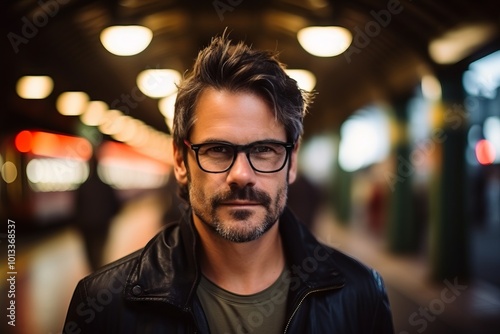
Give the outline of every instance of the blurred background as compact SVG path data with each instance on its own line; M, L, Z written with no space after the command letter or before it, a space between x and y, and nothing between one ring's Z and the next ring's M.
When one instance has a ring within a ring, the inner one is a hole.
M140 248L169 220L176 219L184 207L177 197L171 170L170 130L177 84L200 50L227 28L232 40L243 40L257 48L278 50L290 73L303 89L319 92L306 120L300 160L301 178L290 188L290 206L318 238L379 270L387 283L397 333L498 333L500 314L500 6L497 1L369 0L220 0L208 1L146 0L99 1L85 0L4 0L1 5L2 34L0 152L0 301L2 333L60 333L71 295L78 280L96 268ZM15 328L9 307L15 301ZM15 240L15 257L7 248Z

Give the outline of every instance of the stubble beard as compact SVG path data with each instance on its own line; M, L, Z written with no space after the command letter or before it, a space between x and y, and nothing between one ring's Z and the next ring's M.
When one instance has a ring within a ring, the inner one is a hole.
M207 198L199 191L193 188L190 183L189 190L193 213L207 226L215 233L230 242L241 243L257 240L268 231L276 224L284 209L286 201L288 187L286 182L278 191L274 202L269 194L251 187L232 189L225 193L220 193ZM257 223L251 221L258 214L254 210L238 209L229 210L230 219L226 222L222 218L219 211L221 203L230 200L248 200L259 203L265 210L265 215L261 221Z

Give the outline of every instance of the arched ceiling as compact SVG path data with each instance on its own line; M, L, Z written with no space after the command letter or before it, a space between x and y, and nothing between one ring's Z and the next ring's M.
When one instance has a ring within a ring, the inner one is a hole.
M89 0L5 0L2 5L3 40L1 72L3 102L1 132L13 131L25 127L33 127L69 133L74 132L77 118L59 115L55 107L55 98L62 92L69 90L84 90L92 99L101 100L146 123L158 130L168 132L163 116L159 112L156 99L132 97L137 90L135 80L138 73L146 68L173 68L183 72L190 68L199 49L208 44L211 38L228 29L233 40L242 39L258 48L278 49L281 53L281 60L291 68L306 68L317 76L317 98L306 120L306 132L310 134L335 128L356 109L370 102L389 99L412 90L423 73L441 69L429 58L428 47L430 41L461 25L478 22L491 24L497 33L488 43L470 53L469 59L498 48L498 34L500 23L500 6L497 1L373 0L225 0L203 1L152 0L95 1ZM299 29L309 25L339 25L351 29L355 41L344 54L330 58L318 58L303 51L295 36ZM117 23L136 23L146 25L154 31L153 41L144 52L132 57L117 57L107 52L98 40L101 29ZM44 74L52 76L55 82L54 92L46 100L23 100L15 94L15 83L20 76L30 74Z

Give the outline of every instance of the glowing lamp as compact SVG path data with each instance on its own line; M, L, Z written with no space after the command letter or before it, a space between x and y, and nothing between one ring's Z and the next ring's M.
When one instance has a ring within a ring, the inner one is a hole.
M50 95L53 89L53 80L48 76L22 76L18 81L16 87L17 94L21 97L25 99L43 99Z
M352 34L348 29L337 26L312 26L301 29L297 34L297 37L300 44L308 53L320 57L330 57L338 55L344 52L348 48L352 41Z
M121 56L129 56L137 54L143 51L151 42L153 35L152 31L147 27L136 25L122 25L120 26L113 26L106 28L101 32L100 37L101 42L103 45L110 53Z

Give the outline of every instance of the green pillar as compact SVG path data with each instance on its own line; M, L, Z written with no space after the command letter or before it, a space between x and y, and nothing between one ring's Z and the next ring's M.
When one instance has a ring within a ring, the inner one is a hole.
M389 171L386 175L386 180L391 190L390 197L388 232L388 244L389 250L395 253L410 253L416 251L418 247L418 231L414 211L414 200L412 184L412 177L414 173L414 168L411 161L411 147L408 136L408 104L410 100L410 96L404 96L393 103L395 117L400 130L400 137L394 148L395 170Z
M467 278L469 273L468 245L467 238L468 222L466 211L465 195L466 191L465 153L467 136L467 112L464 107L465 95L462 84L462 70L451 69L441 72L438 76L442 86L442 121L439 128L434 130L441 132L441 163L436 172L434 185L430 199L437 202L430 204L431 240L431 250L432 276L436 281L443 281L444 279Z

